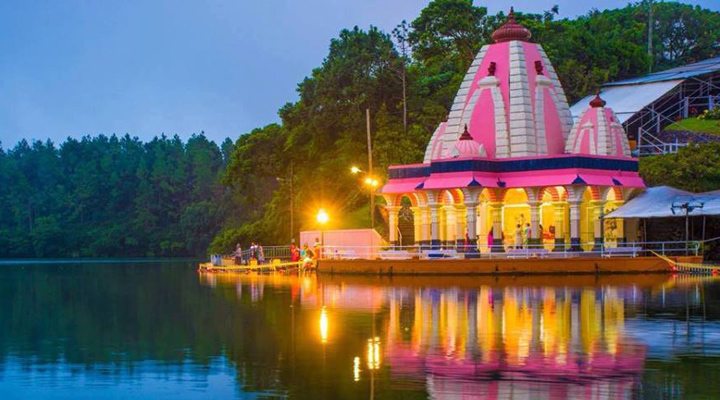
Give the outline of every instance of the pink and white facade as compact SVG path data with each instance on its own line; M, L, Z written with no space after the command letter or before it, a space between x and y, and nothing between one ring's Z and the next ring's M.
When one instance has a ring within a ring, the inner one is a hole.
M481 48L465 77L456 96L447 120L439 124L429 143L422 164L390 166L388 182L381 191L386 200L389 217L391 242L398 242L398 213L403 203L409 200L413 214L415 243L420 244L453 244L463 241L466 235L484 244L491 229L495 246L514 241L520 224L523 233L530 231L525 243L557 248L590 248L604 240L623 241L633 227L603 226L601 216L622 203L632 191L646 187L637 172L638 161L631 157L628 141L622 126L611 109L599 97L593 100L574 124L566 98L555 71L542 47L530 41L530 31L515 22L512 10L507 22L493 34L494 43Z

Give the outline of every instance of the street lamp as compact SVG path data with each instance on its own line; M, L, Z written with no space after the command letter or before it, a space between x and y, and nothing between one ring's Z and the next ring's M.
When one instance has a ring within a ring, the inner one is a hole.
M290 214L290 235L291 243L294 243L294 186L293 167L293 163L291 159L290 164L290 175L289 179L278 177L276 177L277 182L282 183L289 182L290 198L290 202L289 206Z
M320 230L320 245L321 253L324 248L324 233L323 226L327 224L330 218L328 213L321 207L316 214L316 220L321 227ZM318 254L317 257L319 259L321 258L321 254Z
M363 181L365 185L369 186L370 192L370 200L371 222L371 228L374 229L374 222L375 208L374 210L375 191L380 185L380 181L372 176L368 173L366 173L356 166L352 166L350 169L352 174L356 175L360 173L364 173L365 177Z
M684 211L685 215L685 236L686 256L689 252L688 246L689 238L689 214L696 208L703 209L704 203L691 198L685 202L681 201L673 202L671 206L671 211L674 216L677 210Z
M327 212L322 208L318 210L316 217L317 222L321 224L322 225L326 224L329 220L329 216Z

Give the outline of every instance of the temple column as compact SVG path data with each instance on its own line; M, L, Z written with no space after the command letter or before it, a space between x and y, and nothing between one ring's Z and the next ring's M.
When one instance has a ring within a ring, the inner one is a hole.
M581 251L580 242L581 244L580 235L580 209L581 201L573 200L568 202L570 209L570 236L571 242L570 251Z
M422 240L422 236L421 229L422 221L421 208L416 206L410 208L413 214L414 241L416 245L420 244Z
M530 214L531 234L528 240L529 245L541 245L542 243L540 236L539 227L539 222L540 201L529 201L528 204L530 208Z
M477 233L476 223L477 211L477 202L465 202L466 222L467 233L470 238L470 247L465 251L472 254L478 253L477 238L476 239Z
M566 202L554 202L552 203L554 214L554 233L555 243L553 251L564 251L565 247L565 226Z
M503 235L502 226L502 221L501 219L503 202L490 202L488 205L490 209L490 213L491 219L493 226L493 245L492 252L504 252L504 244L502 239Z
M431 245L434 249L440 246L439 231L439 212L440 204L434 203L429 205L430 213L431 238Z
M602 247L603 243L603 217L604 213L605 201L603 200L594 200L590 202L590 204L593 213L594 231L594 242L593 251L600 251Z
M389 240L392 247L397 246L398 242L398 216L400 208L399 206L386 206L386 210L388 211L389 235Z
M431 237L430 232L431 221L430 220L430 211L429 207L425 206L420 208L421 216L421 244L426 245L430 244Z
M443 207L445 215L445 236L443 245L446 246L450 245L455 246L456 242L455 233L456 235L456 213L454 205L448 205Z
M466 211L464 205L456 205L455 208L456 221L455 232L455 241L460 249L464 244L465 234L466 218L464 218Z

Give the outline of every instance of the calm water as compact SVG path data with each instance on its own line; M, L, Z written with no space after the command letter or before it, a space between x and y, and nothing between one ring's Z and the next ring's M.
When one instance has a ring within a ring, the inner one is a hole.
M720 280L655 276L515 278L509 279L454 277L377 279L354 277L200 275L190 262L137 263L40 264L2 264L0 283L0 399L107 398L316 398L589 399L711 399L720 397Z

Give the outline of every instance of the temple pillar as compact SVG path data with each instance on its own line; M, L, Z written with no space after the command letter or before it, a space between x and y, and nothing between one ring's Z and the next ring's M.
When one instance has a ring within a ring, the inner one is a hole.
M565 247L565 228L566 202L554 202L552 203L554 214L554 234L555 242L554 251L564 251Z
M397 246L398 242L398 218L400 207L398 206L385 206L388 213L389 235L389 240L392 247Z
M504 252L503 234L502 227L502 221L501 219L503 202L490 202L488 205L490 209L490 215L493 227L493 246L490 252Z
M570 241L571 239L570 250L573 251L580 251L582 250L580 246L581 241L580 236L580 209L581 201L573 200L568 202L570 209Z
M444 241L443 245L446 246L450 245L454 246L456 243L456 217L456 211L454 205L447 205L443 207L445 215L445 234Z
M470 239L470 247L465 251L472 254L478 254L477 237L476 219L477 217L477 202L465 202L466 222L467 232Z
M431 240L431 244L432 248L437 248L440 246L439 231L439 212L440 204L434 203L429 205L430 212Z
M421 228L422 222L421 207L414 206L410 208L413 214L414 241L416 245L421 244L422 238L422 232Z
M605 201L603 200L594 200L590 202L590 204L593 213L594 233L594 242L593 251L600 251L602 247L603 243L603 217L604 213Z
M528 238L528 244L532 246L533 245L541 245L542 243L539 230L539 221L540 217L539 214L541 201L529 201L528 204L530 208L530 221L531 227L530 238Z
M456 221L455 232L455 241L459 248L463 248L461 247L464 246L465 237L466 215L465 205L456 205L455 208Z
M430 229L431 225L430 216L430 211L429 207L425 206L420 208L421 218L421 245L429 245L431 238Z

